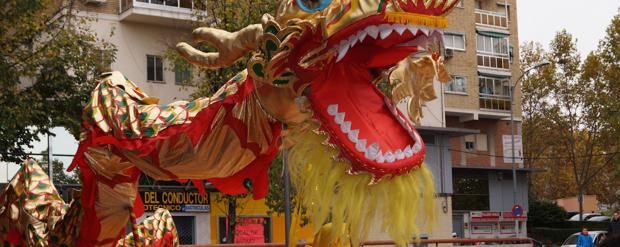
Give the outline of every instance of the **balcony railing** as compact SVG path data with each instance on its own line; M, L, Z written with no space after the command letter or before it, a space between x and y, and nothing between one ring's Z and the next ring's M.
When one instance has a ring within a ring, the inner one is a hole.
M496 95L486 94L480 93L479 101L480 107L480 109L492 110L505 111L510 111L511 109L511 105L510 98L509 96L501 95Z
M495 12L476 9L475 12L475 18L476 24L498 28L507 29L508 27L508 22L507 18L504 14Z
M497 69L502 69L509 70L510 68L510 59L506 56L507 57L495 55L479 54L477 54L477 65L481 67L485 67Z
M194 5L193 0L121 0L121 7L120 12L122 13L131 8L136 7L158 10L164 10L168 11L186 13L191 14L195 6Z

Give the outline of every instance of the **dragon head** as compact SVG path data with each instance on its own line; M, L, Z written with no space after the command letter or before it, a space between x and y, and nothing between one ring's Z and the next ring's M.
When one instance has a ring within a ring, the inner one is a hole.
M425 146L413 123L419 122L421 102L435 98L432 88L432 80L447 81L449 77L444 68L438 52L442 50L442 28L447 26L446 14L457 4L458 0L285 0L280 2L276 16L264 15L261 24L252 25L234 33L230 33L212 28L201 28L194 31L194 40L211 42L219 49L219 53L203 53L184 43L178 44L178 50L190 61L208 68L227 66L249 52L254 51L247 68L255 84L257 94L264 109L273 117L291 126L296 126L309 121L319 122L321 132L327 133L329 143L340 150L339 158L347 159L351 163L350 174L364 172L372 174L374 183L385 177L402 174L420 166L424 158ZM402 113L396 105L403 100L408 100L408 114ZM390 89L386 94L377 88L378 83L386 83ZM419 61L412 58L412 54L418 55Z

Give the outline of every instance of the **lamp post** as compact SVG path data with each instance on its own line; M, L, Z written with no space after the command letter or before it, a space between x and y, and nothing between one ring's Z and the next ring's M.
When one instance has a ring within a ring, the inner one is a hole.
M524 77L527 74L531 71L538 68L551 64L548 60L544 60L536 63L522 71L522 74L517 79L514 84L515 85L510 85L510 120L511 140L512 156L511 154L512 171L513 193L513 205L517 205L517 183L516 168L515 145L515 141L514 118L514 93L515 89L519 83ZM519 228L518 226L518 222L515 217L515 233L518 238L518 232Z

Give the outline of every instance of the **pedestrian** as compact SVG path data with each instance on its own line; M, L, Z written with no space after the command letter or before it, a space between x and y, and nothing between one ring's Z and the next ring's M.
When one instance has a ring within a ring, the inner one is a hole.
M620 213L616 211L613 215L612 218L609 223L607 231L608 236L616 235L620 235Z
M593 247L593 240L591 236L589 235L588 230L588 229L584 227L578 237L577 244L576 242L576 247Z

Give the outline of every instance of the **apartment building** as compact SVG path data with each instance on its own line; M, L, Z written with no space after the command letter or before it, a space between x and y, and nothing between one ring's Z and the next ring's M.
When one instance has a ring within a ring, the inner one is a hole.
M189 40L192 29L193 12L197 10L192 0L83 0L75 2L80 15L97 18L89 24L99 38L104 39L116 45L117 49L116 59L110 66L111 70L121 71L126 77L136 83L148 95L160 98L160 103L166 104L178 100L187 100L195 88L191 86L183 85L186 79L192 71L179 69L165 61L163 57L166 51L173 47L179 40Z
M515 156L521 157L521 95L518 85L514 93L514 104L511 106L510 93L511 87L521 75L519 60L519 48L516 0L463 0L449 16L449 26L445 31L446 65L454 80L444 86L444 112L446 127L474 130L479 132L450 138L449 145L452 168L452 198L453 231L459 235L475 237L471 232L479 232L478 236L492 236L499 232L503 235L512 235L526 236L522 229L516 235L514 222L501 222L513 220L510 214L513 204L519 204L527 211L528 199L527 172L521 159L516 159L517 179L517 192L513 194L512 158L512 138L510 124L510 113L514 112ZM500 222L495 224L484 224L474 228L474 222L464 223L472 220L471 211L498 212L493 214ZM524 219L518 219L523 224Z

